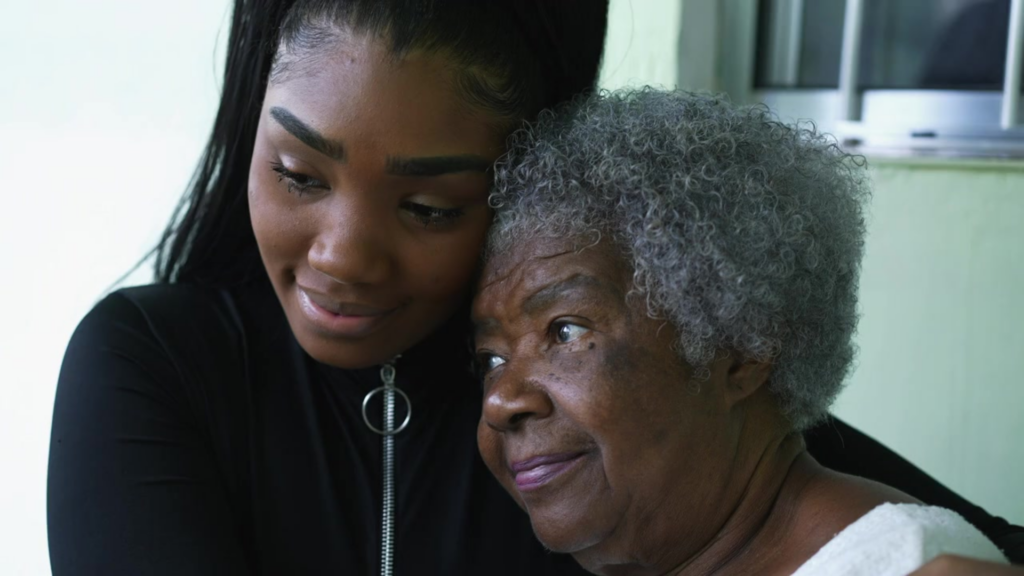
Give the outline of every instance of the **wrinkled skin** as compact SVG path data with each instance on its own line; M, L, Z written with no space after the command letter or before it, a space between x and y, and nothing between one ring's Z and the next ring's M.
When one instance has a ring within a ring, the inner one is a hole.
M483 410L478 429L479 449L490 470L530 516L536 535L549 549L571 553L583 567L595 573L623 575L790 574L835 534L880 503L913 500L881 485L831 472L816 463L780 412L766 384L772 366L722 350L701 378L671 349L678 336L671 324L649 317L644 299L630 296L632 274L622 254L606 241L582 246L566 239L536 238L518 244L487 262L473 307L478 358L483 370Z

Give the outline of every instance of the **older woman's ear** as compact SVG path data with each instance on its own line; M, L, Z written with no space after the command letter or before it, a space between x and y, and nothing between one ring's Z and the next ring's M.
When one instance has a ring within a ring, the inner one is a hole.
M767 391L766 385L772 369L772 363L749 359L745 359L735 352L731 352L722 361L728 363L728 370L725 385L726 399L729 405L734 405L748 398L763 388Z

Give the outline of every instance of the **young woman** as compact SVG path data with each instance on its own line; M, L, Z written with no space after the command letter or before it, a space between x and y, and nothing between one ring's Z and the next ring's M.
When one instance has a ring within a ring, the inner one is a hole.
M545 552L534 538L527 518L492 478L476 453L475 434L482 392L469 368L467 295L490 216L486 203L490 163L503 153L506 135L521 121L593 87L603 46L607 1L238 0L233 19L222 99L211 140L188 195L157 251L157 284L118 291L105 299L83 320L68 347L57 389L47 499L53 574L572 574L579 569L570 558ZM879 477L913 468L838 422L811 444L812 453L836 468ZM955 498L925 476L913 487L891 482L922 498ZM977 522L993 520L978 510Z

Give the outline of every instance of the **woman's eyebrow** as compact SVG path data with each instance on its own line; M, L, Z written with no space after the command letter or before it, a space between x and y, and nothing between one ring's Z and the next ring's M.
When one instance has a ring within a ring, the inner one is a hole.
M269 111L269 115L283 128L291 135L311 148L330 158L339 161L344 161L344 145L339 141L326 138L286 109L281 107L272 107Z
M593 276L585 274L575 274L568 278L548 285L538 290L522 301L521 309L524 314L531 314L539 312L551 306L570 293L585 290L595 290L614 297L620 296L621 292L607 282Z
M389 157L387 161L386 170L390 175L423 177L430 177L462 172L485 172L489 170L493 163L482 156L468 154L462 155L409 158L403 157Z
M479 339L486 335L499 333L501 328L501 323L494 318L488 317L479 319L473 318L474 338Z
M571 293L587 290L598 291L613 297L621 297L621 291L611 284L605 281L590 275L579 273L567 278L547 285L532 293L523 300L519 308L521 315L526 316L542 312L547 308L554 305ZM501 332L502 325L500 321L492 317L474 318L473 322L476 338Z

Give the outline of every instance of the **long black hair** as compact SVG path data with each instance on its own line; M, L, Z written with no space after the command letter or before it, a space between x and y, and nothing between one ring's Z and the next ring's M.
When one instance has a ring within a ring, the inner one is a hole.
M608 0L236 0L231 24L222 94L212 133L190 185L155 249L155 274L157 282L235 285L264 275L250 221L247 197L248 174L262 102L271 74L287 74L289 61L275 61L279 45L288 46L290 54L313 50L331 39L330 31L355 30L388 39L395 55L415 48L445 54L465 70L459 82L463 95L472 103L512 120L528 119L542 108L553 107L595 87L607 23Z

